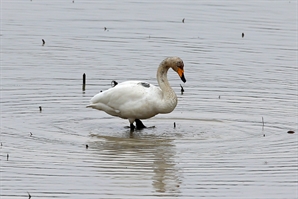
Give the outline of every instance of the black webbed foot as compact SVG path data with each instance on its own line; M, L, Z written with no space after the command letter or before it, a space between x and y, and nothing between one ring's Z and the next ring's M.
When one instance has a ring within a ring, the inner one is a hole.
M141 120L137 119L135 119L136 125L136 129L140 130L141 129L147 128L142 122Z

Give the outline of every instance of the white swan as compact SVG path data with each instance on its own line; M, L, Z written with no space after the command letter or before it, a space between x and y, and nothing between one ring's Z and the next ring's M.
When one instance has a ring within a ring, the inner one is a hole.
M129 120L131 131L136 127L132 124L136 121L137 130L145 127L139 119L148 119L160 113L164 114L172 112L175 108L177 104L177 97L170 85L167 78L168 69L171 68L176 71L183 82L187 82L184 76L184 62L178 57L169 57L162 61L159 66L157 72L157 79L159 87L153 85L142 81L127 81L117 84L116 86L95 95L91 100L91 103L87 107L104 111L108 114L114 116Z

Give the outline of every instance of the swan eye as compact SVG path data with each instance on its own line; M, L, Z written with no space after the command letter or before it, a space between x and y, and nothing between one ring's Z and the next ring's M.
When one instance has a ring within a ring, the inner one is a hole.
M184 66L184 65L182 61L178 61L180 62L177 62L177 67L181 68L182 70Z

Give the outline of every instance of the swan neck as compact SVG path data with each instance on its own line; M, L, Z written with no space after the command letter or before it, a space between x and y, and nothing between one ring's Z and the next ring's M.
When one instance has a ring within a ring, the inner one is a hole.
M163 62L162 62L159 67L157 71L157 79L159 86L162 91L162 95L163 99L162 100L161 107L164 111L166 113L171 112L176 107L177 103L177 97L174 91L171 87L168 81L167 74L168 71L170 67L166 64Z
M170 85L168 81L167 74L169 67L167 67L161 64L158 69L157 73L157 77L158 83L162 91L165 91L170 88L171 89Z

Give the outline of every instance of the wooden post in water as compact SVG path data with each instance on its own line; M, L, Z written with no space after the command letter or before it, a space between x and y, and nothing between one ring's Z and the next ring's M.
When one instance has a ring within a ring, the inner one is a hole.
M86 79L86 74L84 72L83 77L83 82L82 87L82 91L85 91Z

